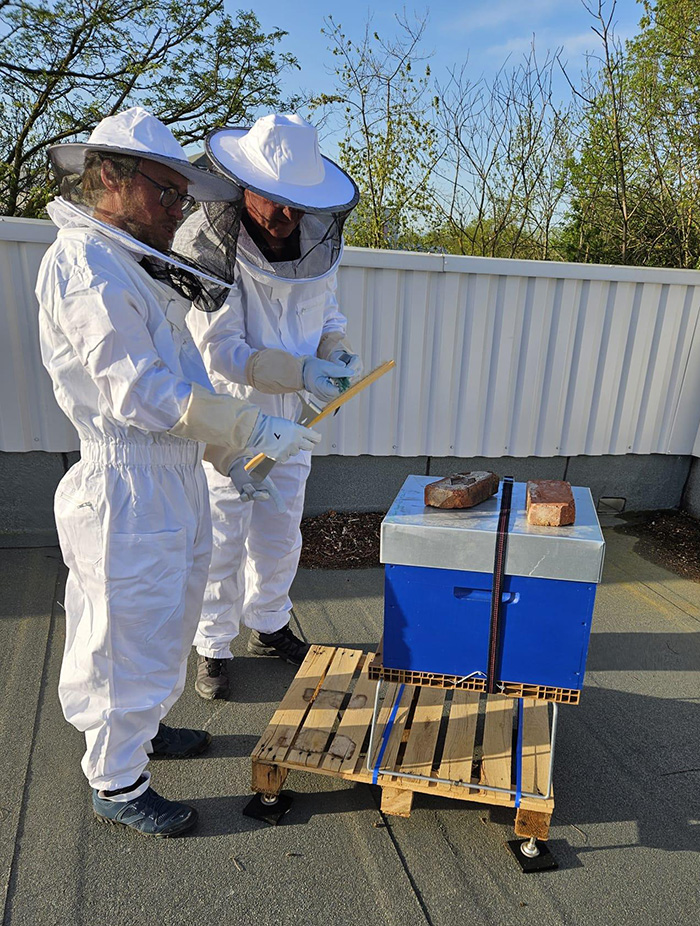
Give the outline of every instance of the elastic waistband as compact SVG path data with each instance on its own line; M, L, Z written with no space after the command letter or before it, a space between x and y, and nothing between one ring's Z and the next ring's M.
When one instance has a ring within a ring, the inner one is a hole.
M172 442L164 443L142 444L133 442L101 441L81 441L81 459L106 465L188 465L193 466L201 462L204 446L198 442L173 438Z

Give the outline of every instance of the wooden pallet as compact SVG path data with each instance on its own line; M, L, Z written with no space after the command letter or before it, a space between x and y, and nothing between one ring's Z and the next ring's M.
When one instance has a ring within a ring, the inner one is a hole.
M469 678L437 673L429 673L383 666L381 645L369 666L369 678L376 680L382 680L411 685L420 685L437 688L484 692L486 683L484 678ZM577 705L580 699L581 690L517 682L499 681L502 694L512 698L523 698Z
M484 784L507 789L515 788L514 744L518 702L507 696L388 683L380 709L371 770L367 768L367 754L376 685L367 672L373 656L360 650L315 645L311 649L252 754L252 790L271 796L279 793L291 768L372 784L374 776L382 791L382 811L409 817L415 791L502 806L516 807L514 795L483 790ZM548 704L530 697L523 700L522 792L545 795L550 753ZM547 839L554 800L523 796L516 811L515 835ZM448 780L444 782L398 778L398 771ZM381 768L390 770L374 775L373 768L383 745ZM392 712L395 716L385 742L384 732Z

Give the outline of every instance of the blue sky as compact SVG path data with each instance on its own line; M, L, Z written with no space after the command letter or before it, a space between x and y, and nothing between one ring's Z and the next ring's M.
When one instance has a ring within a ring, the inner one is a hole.
M226 0L228 9L253 8L265 30L278 27L289 32L282 47L298 56L302 71L289 77L288 91L292 92L300 88L316 92L331 89L332 84L327 72L333 61L320 30L329 11L350 38L361 38L369 11L373 10L372 27L383 36L390 36L395 30L395 15L405 9L409 12L428 12L429 20L423 44L424 52L432 52L431 67L435 77L442 78L449 66L460 65L468 59L472 79L492 76L508 57L512 63L528 50L534 36L538 59L543 60L547 51L562 48L572 76L578 76L583 66L585 51L595 47L596 38L591 31L592 20L580 0L451 0L439 0L416 6L390 0L378 0L372 7L362 2L334 4L324 0L267 0L249 5L243 0ZM617 0L615 16L618 37L625 39L636 33L643 6L635 0ZM589 4L597 6L597 0L588 0Z

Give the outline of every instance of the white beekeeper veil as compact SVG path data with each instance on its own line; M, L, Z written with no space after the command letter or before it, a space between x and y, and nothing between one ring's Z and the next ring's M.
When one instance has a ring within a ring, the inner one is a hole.
M347 217L358 202L359 193L353 180L335 163L320 153L316 128L297 115L270 114L259 119L251 128L238 127L218 129L209 135L206 142L206 152L214 168L239 186L283 206L289 206L304 213L295 234L298 238L298 257L273 261L251 234L244 210L238 240L238 259L254 271L288 281L316 279L325 275L335 268L342 254L342 230Z
M135 107L101 120L86 143L69 143L50 146L49 156L59 184L60 196L46 208L54 222L62 227L86 223L148 259L149 272L162 277L190 300L196 299L199 307L211 311L221 306L233 281L233 262L220 258L210 250L201 255L202 259L195 262L171 251L161 252L136 239L126 232L94 217L95 193L84 190L83 180L86 154L95 152L106 158L122 155L161 163L181 174L188 181L188 194L198 201L215 203L210 221L213 225L219 217L215 238L222 252L232 249L235 257L235 245L242 194L239 188L228 179L191 163L183 149L165 125L141 107Z

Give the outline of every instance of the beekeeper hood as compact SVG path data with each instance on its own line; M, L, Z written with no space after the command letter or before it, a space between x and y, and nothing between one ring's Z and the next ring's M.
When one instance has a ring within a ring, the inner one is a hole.
M59 184L60 196L47 207L50 216L59 227L89 225L99 228L102 233L119 242L133 252L147 258L155 276L160 270L167 281L190 299L196 298L199 307L211 311L222 304L233 280L235 246L242 195L240 188L225 177L191 163L183 149L166 126L140 106L101 120L86 143L59 144L49 147L49 156ZM221 255L205 250L196 263L171 251L162 252L136 239L126 231L95 218L95 192L85 189L83 182L86 154L95 151L105 156L122 155L158 162L178 172L188 181L188 195L197 201L211 203L213 207L207 214L208 222L216 228L211 237L221 250ZM222 257L233 253L233 258Z
M270 260L260 242L250 232L251 222L246 220L245 209L238 239L238 258L256 277L269 275L288 281L319 279L335 269L342 253L342 230L347 217L358 202L359 194L354 181L331 160L320 153L316 128L297 115L270 114L259 119L251 128L237 127L214 130L206 140L206 153L215 169L235 182L243 190L248 190L275 203L302 211L303 215L295 234L292 259Z

